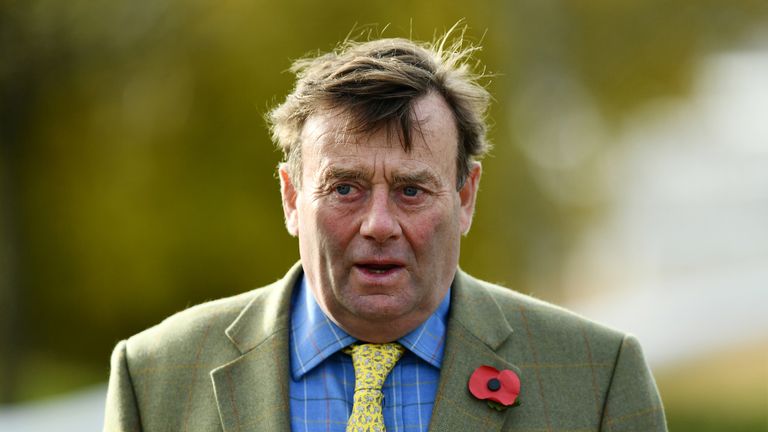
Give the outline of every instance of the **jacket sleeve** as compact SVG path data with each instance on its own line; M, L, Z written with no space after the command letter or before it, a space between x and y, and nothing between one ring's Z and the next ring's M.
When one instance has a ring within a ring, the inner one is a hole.
M613 373L608 391L602 418L601 431L619 432L626 431L642 431L667 432L667 427L663 407L654 379L643 355L639 342L632 336L626 336L623 340L618 352Z
M111 359L111 369L106 401L104 432L138 432L142 430L137 402L128 365L126 341L121 341L114 350Z

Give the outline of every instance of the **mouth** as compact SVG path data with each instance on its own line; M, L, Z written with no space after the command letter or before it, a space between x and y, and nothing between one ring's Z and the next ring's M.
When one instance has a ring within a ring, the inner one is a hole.
M394 273L403 268L405 268L403 264L395 262L375 262L360 262L355 264L354 267L366 274L373 275L386 275Z
M362 265L357 265L357 267L367 272L378 274L384 274L399 267L395 265L376 265L364 264Z

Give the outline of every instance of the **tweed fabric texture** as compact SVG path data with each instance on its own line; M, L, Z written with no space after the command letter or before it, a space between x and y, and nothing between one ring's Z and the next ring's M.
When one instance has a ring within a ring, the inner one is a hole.
M654 382L636 339L550 304L480 280L458 270L451 289L451 306L438 393L429 427L429 431L602 432L667 432L663 408ZM291 294L302 271L298 264L281 280L265 288L191 308L119 344L114 352L106 405L104 432L214 431L233 432L269 431L290 432L290 406L288 397ZM521 378L520 406L499 412L473 397L466 387L473 370L482 365L514 370Z
M382 407L383 397L382 388L387 377L404 352L404 348L398 343L388 343L384 344L355 344L344 349L344 353L352 356L355 373L354 404L347 425L347 432L381 432L385 431L384 419L382 413Z

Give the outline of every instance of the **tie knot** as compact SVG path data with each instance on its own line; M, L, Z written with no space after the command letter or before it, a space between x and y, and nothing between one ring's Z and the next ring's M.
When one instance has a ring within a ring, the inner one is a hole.
M342 350L347 354L351 355L355 371L356 380L355 383L355 390L369 389L374 390L380 390L383 386L384 381L404 352L404 347L398 343L388 343L384 344L354 344Z

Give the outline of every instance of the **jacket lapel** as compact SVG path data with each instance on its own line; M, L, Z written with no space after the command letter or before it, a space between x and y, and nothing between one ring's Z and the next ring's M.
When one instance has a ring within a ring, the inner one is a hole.
M513 413L514 409L498 411L489 407L486 401L477 400L468 390L468 381L474 370L482 365L492 366L500 370L509 368L520 375L520 369L497 354L496 350L509 338L513 331L502 311L484 287L459 270L456 275L452 288L451 311L448 324L446 344L437 399L433 409L430 431L469 430L497 431L501 429L507 417Z
M301 268L297 263L283 279L270 286L257 290L254 299L246 306L238 317L226 330L226 335L242 354L230 362L210 371L222 424L224 432L234 432L258 430L290 431L290 414L288 394L289 366L289 342L291 295L294 286L301 273Z

